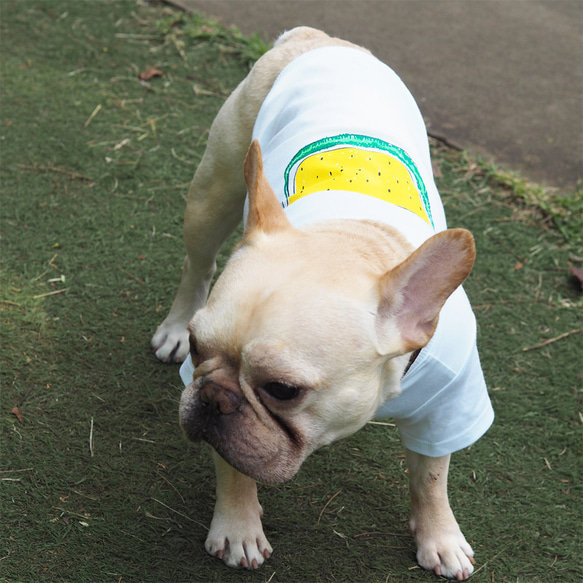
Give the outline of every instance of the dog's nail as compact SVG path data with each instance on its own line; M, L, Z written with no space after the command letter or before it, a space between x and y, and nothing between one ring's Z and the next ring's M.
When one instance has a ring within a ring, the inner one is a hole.
M469 559L472 565L476 564L475 563L475 560L473 556L468 556Z
M215 555L219 560L222 560L223 558L223 552L225 552L221 549L222 550L217 551Z
M253 559L252 564L252 569L257 569L259 565L258 564L257 560L255 559Z
M267 559L270 557L270 553L268 549L265 549L263 552L263 556L266 560Z
M439 576L441 576L441 566L439 564L434 567L434 573Z
M240 563L240 567L246 569L248 568L248 563L246 558L244 557L242 557Z

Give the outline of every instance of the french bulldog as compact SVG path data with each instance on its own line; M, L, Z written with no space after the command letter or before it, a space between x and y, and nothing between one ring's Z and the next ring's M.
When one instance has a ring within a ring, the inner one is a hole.
M223 105L211 127L207 147L189 190L184 227L186 253L180 285L169 314L153 336L152 345L158 360L184 363L180 371L185 384L179 407L180 424L188 439L207 441L213 448L217 479L215 509L205 549L231 567L258 568L273 552L263 532L256 482L278 483L292 478L311 451L354 433L377 415L394 417L406 449L411 501L410 529L416 540L419 565L449 579L466 580L473 571L473 551L461 531L448 502L447 481L450 453L470 445L486 431L494 418L477 353L475 319L461 285L472 269L475 253L472 235L464 229L447 229L444 212L433 179L425 124L412 96L394 72L362 48L305 26L284 33L254 67ZM244 235L209 295L218 250L244 217Z

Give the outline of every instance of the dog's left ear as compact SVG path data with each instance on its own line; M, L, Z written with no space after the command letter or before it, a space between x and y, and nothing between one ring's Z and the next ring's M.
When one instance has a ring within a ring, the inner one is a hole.
M429 342L436 328L440 311L446 300L465 279L471 271L475 256L474 240L470 232L463 229L450 229L434 235L415 251L403 262L380 278L381 297L376 318L376 329L380 351L384 354L398 355L408 353L424 346Z
M244 165L244 175L248 190L249 202L249 209L244 236L244 240L249 238L256 232L271 234L282 230L293 229L265 175L263 169L262 153L258 141L254 140L249 148Z

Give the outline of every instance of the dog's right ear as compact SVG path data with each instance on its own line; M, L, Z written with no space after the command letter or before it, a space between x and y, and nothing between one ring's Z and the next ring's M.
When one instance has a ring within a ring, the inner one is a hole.
M249 208L244 236L244 239L248 239L255 233L260 232L268 234L293 228L286 216L279 202L264 173L261 150L258 141L254 140L249 148L244 165L244 175L248 190Z

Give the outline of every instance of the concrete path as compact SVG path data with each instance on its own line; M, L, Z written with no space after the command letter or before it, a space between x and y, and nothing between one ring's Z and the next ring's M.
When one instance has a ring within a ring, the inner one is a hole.
M583 0L212 0L177 0L184 6L219 20L226 25L235 25L246 34L257 32L266 40L271 40L284 30L303 24L313 26L367 47L400 75L417 99L430 132L505 166L517 170L530 180L573 192L582 179L583 153Z

